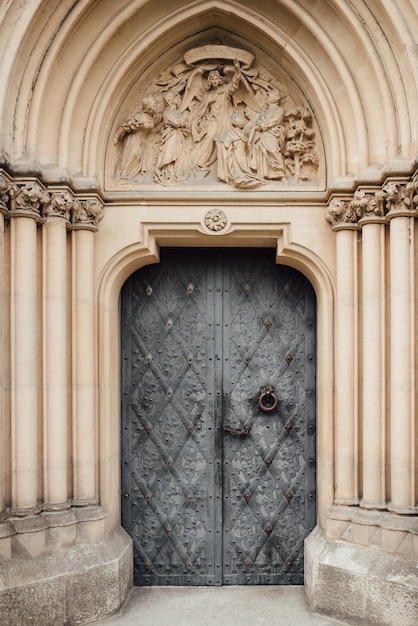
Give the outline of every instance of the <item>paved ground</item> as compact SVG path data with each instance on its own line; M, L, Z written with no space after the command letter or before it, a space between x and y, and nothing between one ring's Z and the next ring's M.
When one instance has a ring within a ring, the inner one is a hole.
M274 587L136 587L119 614L102 620L99 625L108 626L266 626L334 626L343 623L310 614L303 586L279 586Z

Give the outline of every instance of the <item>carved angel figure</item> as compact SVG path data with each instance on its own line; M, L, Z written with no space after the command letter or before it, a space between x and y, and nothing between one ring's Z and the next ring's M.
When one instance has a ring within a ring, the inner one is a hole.
M147 141L156 123L156 115L157 103L155 98L150 93L141 98L141 110L131 116L124 122L119 130L114 137L114 144L123 141L123 146L119 162L117 167L117 171L120 177L130 179L139 174L145 175L151 170L151 165L149 162Z
M164 93L163 98L167 106L164 112L163 117L164 127L161 136L161 146L155 170L154 178L156 181L164 184L172 182L180 182L186 180L190 172L189 151L186 142L187 137L190 133L188 122L189 111L180 111L181 96L177 93L173 91Z
M192 160L194 173L208 174L211 165L216 161L216 152L215 137L221 136L228 130L232 113L236 110L238 101L247 101L250 106L259 110L246 80L241 71L239 62L235 59L233 68L229 65L223 68L223 77L217 68L209 71L205 90L202 81L203 68L196 70L192 76L186 89L182 108L189 107L195 98L201 103L193 109L191 119L191 129L194 146L192 154Z
M231 126L225 134L215 138L217 147L217 175L219 179L236 187L241 188L253 188L259 186L264 183L264 180L252 172L248 161L247 140L243 128L246 123L244 116L237 112L234 112L231 117Z

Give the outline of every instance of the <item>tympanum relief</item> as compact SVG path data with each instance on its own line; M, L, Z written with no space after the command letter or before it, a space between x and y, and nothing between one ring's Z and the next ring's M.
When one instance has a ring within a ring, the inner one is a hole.
M239 189L254 189L318 183L319 158L313 117L307 106L296 101L283 84L248 51L223 45L206 45L187 51L181 59L160 75L139 96L139 103L131 113L123 118L112 139L113 161L111 176L112 184L119 188L208 184L226 185Z

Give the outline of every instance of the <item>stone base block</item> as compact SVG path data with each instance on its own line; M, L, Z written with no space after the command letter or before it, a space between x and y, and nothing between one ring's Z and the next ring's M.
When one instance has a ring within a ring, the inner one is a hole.
M118 610L124 601L132 586L132 543L125 531L121 528L94 544L85 542L78 543L68 548L30 558L23 557L3 562L0 569L0 608L1 622L10 626L21 626L26 623L35 626L67 626L85 624L104 617Z
M310 604L311 610L317 613L335 618L357 626L416 626L418 622L418 561L412 556L390 554L378 549L327 539L318 526L305 541L305 588Z

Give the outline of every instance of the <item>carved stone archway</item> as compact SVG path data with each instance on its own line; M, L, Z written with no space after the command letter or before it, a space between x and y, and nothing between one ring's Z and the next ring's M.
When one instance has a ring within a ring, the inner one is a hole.
M157 261L161 246L269 246L277 249L277 261L302 270L314 286L318 304L318 526L306 543L307 571L305 588L315 611L361 623L416 625L418 556L416 410L417 224L417 14L411 3L373 0L311 2L307 0L243 0L170 0L166 2L37 0L25 3L9 0L0 11L0 68L4 86L0 94L0 350L1 372L0 455L3 461L0 489L1 599L9 622L78 623L116 611L131 588L130 542L120 527L118 452L118 300L121 284L138 266ZM262 128L268 117L274 125Z

